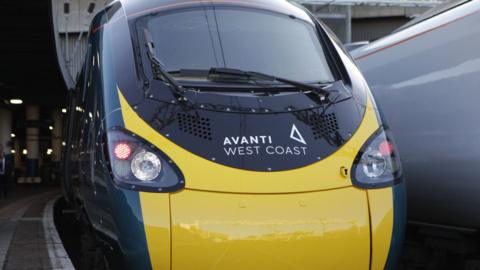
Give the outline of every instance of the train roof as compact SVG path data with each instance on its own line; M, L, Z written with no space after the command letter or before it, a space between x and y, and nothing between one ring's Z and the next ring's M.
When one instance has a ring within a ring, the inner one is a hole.
M294 16L306 20L310 20L309 16L301 6L295 3L284 0L207 0L160 0L162 1L154 0L119 0L125 11L125 15L130 19L132 19L146 15L167 10L194 7L199 6L222 5L257 8L260 9L269 10Z
M381 52L386 51L390 48L397 46L412 39L422 36L436 30L457 22L463 19L480 13L480 1L459 0L445 5L431 11L400 28L392 34L375 41L369 44L354 50L351 53L355 60L360 61L363 59Z

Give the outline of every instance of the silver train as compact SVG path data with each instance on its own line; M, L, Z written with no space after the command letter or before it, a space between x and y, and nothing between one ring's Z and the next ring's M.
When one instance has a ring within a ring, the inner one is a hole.
M353 57L365 76L397 140L404 167L407 184L408 202L408 214L410 221L473 229L480 229L480 56L480 1L457 1L438 8L416 19L390 35L351 52Z

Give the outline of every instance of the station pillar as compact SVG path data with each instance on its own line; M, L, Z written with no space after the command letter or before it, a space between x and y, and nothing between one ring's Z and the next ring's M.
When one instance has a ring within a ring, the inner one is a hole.
M22 149L21 149L19 141L16 138L14 141L14 148L15 154L13 155L14 161L14 168L16 169L20 169L21 167L21 161Z
M52 112L53 126L51 141L52 149L52 160L56 165L57 163L57 166L61 159L62 151L62 138L63 124L61 111L56 109Z
M40 175L39 170L39 129L37 126L30 124L30 126L26 128L26 148L27 152L26 167L26 176L34 182L40 182L39 175ZM31 123L38 122L39 118L39 107L37 106L31 105L26 107L26 121Z
M2 144L5 155L10 155L11 151L11 143L12 137L11 139L12 127L12 112L4 108L0 108L0 144Z

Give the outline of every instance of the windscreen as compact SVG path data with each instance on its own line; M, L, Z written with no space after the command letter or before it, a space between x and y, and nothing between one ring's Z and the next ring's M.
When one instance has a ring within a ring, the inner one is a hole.
M326 59L323 47L316 28L313 23L295 17L273 12L254 9L227 7L211 7L205 8L178 10L147 16L140 19L137 28L145 28L151 33L157 56L167 71L172 72L184 69L205 70L217 67L254 71L298 81L307 82L330 82L334 80ZM139 35L140 43L144 43L143 37Z

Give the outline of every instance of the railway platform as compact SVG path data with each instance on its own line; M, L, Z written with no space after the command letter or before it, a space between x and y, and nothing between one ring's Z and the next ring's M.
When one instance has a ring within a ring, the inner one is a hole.
M61 193L58 188L44 188L33 192L26 190L18 190L12 194L10 199L4 199L0 200L0 269L4 270L37 269L74 269L72 264L65 250L55 227L53 215L53 207L55 202L59 197Z

